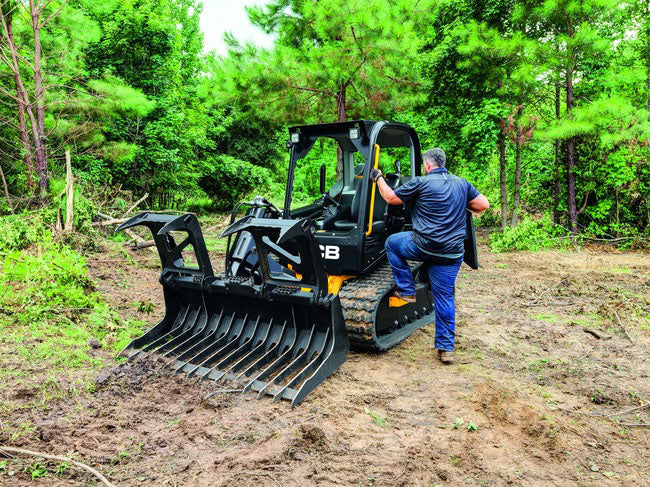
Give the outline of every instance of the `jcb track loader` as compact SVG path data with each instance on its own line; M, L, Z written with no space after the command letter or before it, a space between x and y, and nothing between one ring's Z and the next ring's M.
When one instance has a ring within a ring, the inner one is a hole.
M283 210L261 197L235 206L230 225L220 236L228 238L224 273L215 276L196 216L142 213L121 225L118 230L143 225L151 229L162 264L161 280L167 312L161 322L128 345L121 354L133 359L151 354L161 355L176 372L207 379L236 381L243 390L291 401L294 406L344 362L350 349L382 352L397 345L421 327L434 321L432 293L424 264L411 263L417 285L416 302L410 304L390 296L395 287L385 255L385 240L390 234L410 228L410 207L387 206L370 177L371 168L379 166L381 150L396 152L395 147L408 154L408 168L403 172L398 160L394 172L385 173L386 182L394 189L422 173L422 158L417 134L409 125L387 121L352 121L348 122L290 127L287 145L291 152ZM343 163L342 177L327 191L324 165L320 173L321 197L307 206L291 209L296 171L318 140L333 140ZM468 211L464 261L475 270L478 266L472 217ZM248 212L235 222L235 217L244 206ZM194 264L189 265L188 254L193 253Z

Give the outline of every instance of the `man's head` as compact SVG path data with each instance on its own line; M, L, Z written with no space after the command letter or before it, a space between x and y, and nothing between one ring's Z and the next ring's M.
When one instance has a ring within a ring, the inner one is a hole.
M436 168L444 168L446 164L446 154L442 149L438 148L433 148L426 151L423 155L423 163L425 175Z

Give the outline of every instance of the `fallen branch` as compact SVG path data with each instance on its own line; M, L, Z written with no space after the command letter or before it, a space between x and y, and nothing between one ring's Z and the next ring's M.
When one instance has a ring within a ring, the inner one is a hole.
M650 402L646 401L646 403L640 406L634 407L620 412L614 413L609 414L608 416L621 416L641 409L645 409L646 407L650 406Z
M613 311L616 318L620 327L623 331L628 340L633 344L634 344L634 342L628 333L615 309L614 311Z
M107 226L124 223L124 222L128 220L128 218L111 218L113 219L98 221L100 222L93 222L92 225L95 226Z
M34 456L56 461L70 463L92 474L100 480L106 487L116 487L108 481L101 473L89 466L80 462L75 461L65 457L47 454L24 449L4 446L0 444L0 452L11 453Z
M633 427L650 427L650 423L617 423L622 426Z
M597 339L601 339L604 337L601 335L597 332L591 329L584 327L583 326L583 331L593 336Z
M558 406L554 409L574 414L578 414L592 417L596 417L611 418L621 416L639 410L643 409L650 406L650 402L646 401L645 404L624 410L623 411L606 413L604 412L588 412L563 408ZM617 420L616 422L617 424L626 425L626 423L622 423ZM646 424L650 426L650 423ZM646 423L641 423L644 425Z
M152 241L136 242L133 246L137 249L142 249L151 247L155 246L155 241L151 240Z
M149 242L141 237L131 230L129 229L124 229L123 231L129 236L134 239L136 243L135 248L140 249L139 245L143 245L142 247L140 248L148 248L153 251L155 251L155 250L152 245L144 245L142 244L148 244Z
M123 217L125 217L134 209L147 198L148 198L149 194L147 193L145 193L145 195L134 203L122 216Z

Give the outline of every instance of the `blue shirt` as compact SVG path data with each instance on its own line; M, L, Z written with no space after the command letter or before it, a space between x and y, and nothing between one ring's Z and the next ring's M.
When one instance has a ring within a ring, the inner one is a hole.
M481 195L474 186L466 180L449 173L446 168L436 168L426 175L413 178L395 190L395 195L405 203L412 201L412 221L414 233L414 240L417 246L425 252L434 254L460 256L464 251L464 241L466 230L466 219L465 214L468 202Z

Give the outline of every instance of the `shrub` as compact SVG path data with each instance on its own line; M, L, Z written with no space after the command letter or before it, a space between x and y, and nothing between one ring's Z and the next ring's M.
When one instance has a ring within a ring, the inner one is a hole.
M516 250L538 250L546 248L561 247L567 247L570 243L568 231L562 227L554 224L551 220L550 215L546 215L538 219L533 219L529 216L525 216L518 226L506 228L503 232L495 232L490 235L490 249L495 252L500 252Z
M216 209L223 210L231 209L235 203L245 198L258 188L267 188L271 186L271 174L269 170L235 158L227 155L220 155L204 163L206 167L205 173L199 180L199 185L213 200Z
M0 217L0 244L0 252L4 253L14 250L21 250L26 248L33 244L52 240L52 236L44 220L44 216L43 212L33 212L19 215L12 215Z

